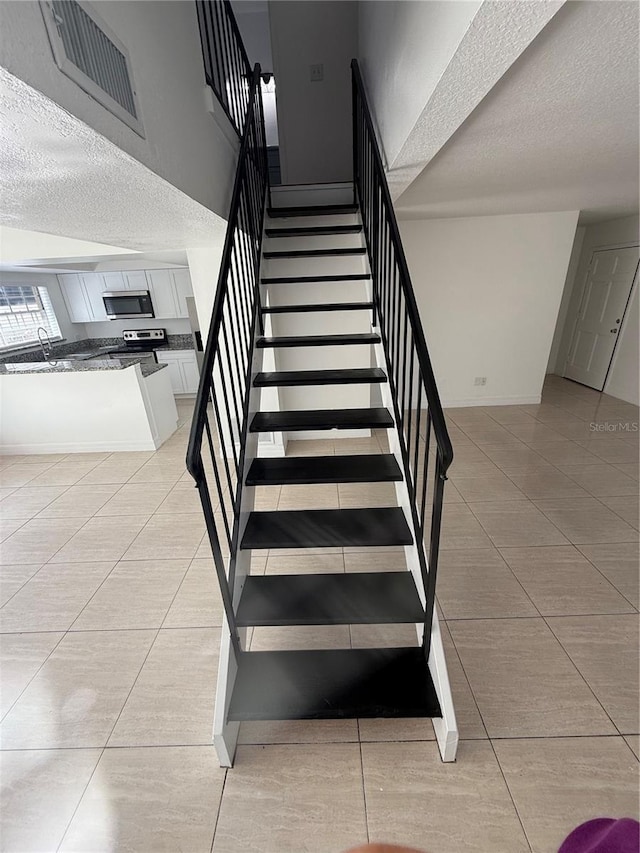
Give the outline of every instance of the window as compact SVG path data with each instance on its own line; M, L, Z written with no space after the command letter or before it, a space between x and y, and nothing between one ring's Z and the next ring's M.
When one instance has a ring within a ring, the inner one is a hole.
M55 61L60 70L105 107L139 134L144 135L140 118L127 50L91 7L81 0L41 0L41 6Z
M38 343L38 328L43 328L52 340L61 340L61 333L47 289L32 285L0 285L0 349L10 349L31 344Z

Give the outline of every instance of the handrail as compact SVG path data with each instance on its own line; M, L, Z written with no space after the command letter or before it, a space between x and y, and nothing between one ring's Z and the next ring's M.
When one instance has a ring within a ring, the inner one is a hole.
M426 599L424 643L425 653L429 655L431 627L435 602L435 585L440 537L444 482L453 458L453 451L437 388L379 148L358 62L354 59L352 64L354 197L359 202L372 276L374 316L380 329L402 458ZM435 476L429 493L429 461L432 434L435 441ZM426 404L424 436L420 435L422 428L423 404ZM431 508L430 518L426 515L429 504Z
M240 150L224 246L187 451L186 465L199 491L234 650L239 653L240 647L233 605L233 571L239 536L239 519L242 491L254 334L261 319L259 299L259 269L261 256L263 219L268 181L265 134L260 84L260 66L256 65L252 74L247 114ZM207 475L214 479L218 502L217 518L211 497ZM229 578L225 569L221 542L225 542L230 556Z
M195 0L202 48L206 82L215 92L225 113L241 138L249 104L249 88L253 73L231 5L230 0Z

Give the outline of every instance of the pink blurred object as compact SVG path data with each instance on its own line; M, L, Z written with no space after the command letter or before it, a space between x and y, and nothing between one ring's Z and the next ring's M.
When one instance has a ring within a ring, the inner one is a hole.
M598 818L582 824L572 831L560 847L558 853L640 853L640 825L636 820L629 818L616 819L610 818Z

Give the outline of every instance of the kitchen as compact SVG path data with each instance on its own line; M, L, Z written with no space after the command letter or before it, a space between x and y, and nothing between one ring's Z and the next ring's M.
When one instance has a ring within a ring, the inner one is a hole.
M0 326L3 336L0 358L0 393L3 407L0 425L0 452L4 454L156 449L177 429L176 400L196 394L199 378L196 346L201 349L188 268L174 263L146 261L140 255L135 259L100 259L97 263L45 262L36 271L4 270L0 283ZM20 338L25 342L22 347L15 345Z

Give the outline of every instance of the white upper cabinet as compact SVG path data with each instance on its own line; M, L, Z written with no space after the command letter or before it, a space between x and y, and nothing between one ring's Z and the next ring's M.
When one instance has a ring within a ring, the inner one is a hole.
M160 319L183 318L188 318L188 314L186 302L186 297L192 295L192 286L188 269L178 269L176 270L155 270L147 271L146 275L156 318Z
M128 271L121 274L124 276L125 289L138 291L139 290L149 290L146 273L144 270L138 270L136 271Z
M189 270L185 269L178 269L171 272L174 282L176 298L176 306L177 312L176 316L180 318L188 318L188 313L186 297L193 295L192 287Z
M147 271L148 288L150 293L156 319L166 319L177 317L177 307L175 293L175 288L169 270L157 270L153 271Z
M104 307L103 296L104 291L149 290L156 319L188 318L186 297L192 295L192 286L188 269L161 270L142 270L58 275L58 278L71 321L79 323L106 321L108 318Z
M58 276L63 296L69 315L71 322L81 323L90 321L92 319L86 297L86 292L82 281L79 274L65 274Z
M124 272L109 272L101 274L103 279L105 291L121 291L126 289L125 276Z
M93 274L82 274L81 277L85 290L90 313L90 320L94 322L102 322L108 319L105 308L102 295L106 288L102 274L91 273Z

